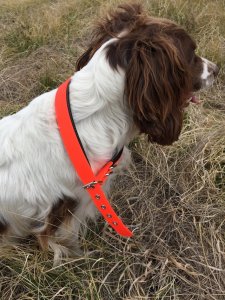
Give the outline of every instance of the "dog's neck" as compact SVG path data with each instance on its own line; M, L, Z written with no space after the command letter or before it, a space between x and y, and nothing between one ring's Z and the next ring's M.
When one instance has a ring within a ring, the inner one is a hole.
M98 50L88 64L82 69L73 75L70 87L70 97L72 113L78 132L85 150L93 168L97 170L107 161L111 159L115 152L120 150L122 147L130 142L136 133L131 113L126 106L126 101L124 101L124 93L125 75L122 70L114 71L109 65L105 56L105 47L108 41Z

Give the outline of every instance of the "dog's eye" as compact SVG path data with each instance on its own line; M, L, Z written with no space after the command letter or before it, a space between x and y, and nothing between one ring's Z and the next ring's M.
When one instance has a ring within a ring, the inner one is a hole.
M197 63L199 58L198 55L195 54L195 51L191 57L190 64L196 64Z
M195 52L196 48L197 48L195 44L193 44L190 49L189 52L190 50L189 55L190 53L189 59L190 57L189 62L191 64L195 63L196 57L197 57Z
M195 52L193 52L190 60L190 64L194 64L197 60L197 56L196 56Z

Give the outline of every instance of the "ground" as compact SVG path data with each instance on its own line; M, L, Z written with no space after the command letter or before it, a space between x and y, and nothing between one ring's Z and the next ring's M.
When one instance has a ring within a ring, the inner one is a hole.
M124 220L135 232L134 238L127 240L116 236L101 219L95 224L90 224L86 236L80 239L85 253L92 251L92 255L85 255L72 261L65 261L62 266L52 267L52 255L40 252L34 240L16 247L0 249L0 299L42 299L121 300L174 299L179 300L202 299L225 299L225 120L225 0L208 1L204 0L148 0L142 1L151 15L169 18L184 26L197 42L199 54L217 63L221 68L219 77L213 88L203 92L199 95L203 102L200 106L190 106L187 111L183 130L179 140L170 147L149 145L143 135L129 146L133 153L134 165L115 184L112 200L116 209ZM0 117L17 111L36 96L55 87L74 72L76 60L85 48L90 37L91 24L108 9L123 1L111 0L0 0Z

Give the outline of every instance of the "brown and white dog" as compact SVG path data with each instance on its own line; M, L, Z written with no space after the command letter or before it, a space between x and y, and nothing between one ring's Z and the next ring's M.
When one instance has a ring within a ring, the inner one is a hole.
M168 146L177 140L181 131L185 107L191 102L198 102L193 92L211 85L218 72L218 67L210 61L195 55L196 44L185 30L171 21L148 16L138 4L126 4L117 9L96 26L89 49L79 58L76 71L70 85L70 96L72 115L85 151L95 174L116 153L139 133L147 133L149 141ZM26 107L17 113L2 119L0 124L0 231L2 244L20 238L35 234L43 248L51 248L55 254L55 263L64 255L72 255L77 249L80 226L88 218L95 218L96 210L72 166L63 146L56 123L54 105L56 89L36 98ZM129 152L126 148L121 159L120 169L129 164ZM111 176L104 188L108 194L110 188Z

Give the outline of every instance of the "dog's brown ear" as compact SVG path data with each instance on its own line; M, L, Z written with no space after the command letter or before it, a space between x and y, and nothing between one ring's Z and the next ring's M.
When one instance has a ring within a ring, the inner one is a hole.
M132 3L130 4L126 4L120 5L115 11L108 12L107 16L98 21L95 25L91 34L91 41L88 48L78 60L76 66L77 71L84 67L92 57L97 50L108 40L113 37L118 37L122 31L130 31L136 24L140 18L141 14L143 14L143 9L141 4L137 3Z
M169 145L178 139L182 127L184 107L190 90L190 78L187 67L182 59L182 56L170 39L156 36L155 41L153 37L150 41L140 40L135 41L130 54L130 58L126 73L126 87L125 91L129 107L133 112L134 121L139 128L141 132L148 134L149 140L162 145Z
M125 95L129 107L133 113L134 121L140 131L147 134L150 141L163 145L169 145L178 139L182 127L184 106L185 108L190 89L191 82L187 64L182 53L176 45L176 40L166 35L158 33L154 34L154 28L151 28L151 32L142 34L142 30L137 34L130 35L109 45L107 51L107 58L110 65L113 69L118 69L118 66L125 70Z

